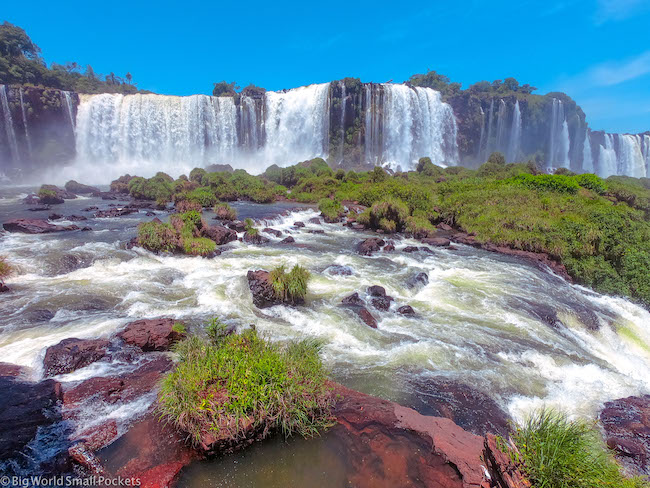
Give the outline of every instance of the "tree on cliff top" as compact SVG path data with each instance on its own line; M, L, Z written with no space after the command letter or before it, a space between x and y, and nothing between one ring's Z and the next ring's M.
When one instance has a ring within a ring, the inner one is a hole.
M39 58L41 50L29 37L22 28L5 21L0 28L0 55L7 57L18 57L22 56L31 59L35 59Z
M236 84L236 82L226 82L225 80L217 83L214 83L213 96L217 97L220 96L236 96L236 91L240 88Z

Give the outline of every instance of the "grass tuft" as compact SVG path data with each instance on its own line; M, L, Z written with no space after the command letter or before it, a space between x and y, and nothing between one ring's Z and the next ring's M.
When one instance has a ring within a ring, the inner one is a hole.
M310 276L309 271L299 265L295 265L289 273L286 272L284 266L280 266L272 270L270 274L270 279L277 297L283 301L295 304L304 301L307 291L307 287Z

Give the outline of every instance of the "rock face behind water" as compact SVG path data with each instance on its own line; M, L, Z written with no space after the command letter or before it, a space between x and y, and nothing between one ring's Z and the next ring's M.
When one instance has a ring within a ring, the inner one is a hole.
M650 394L640 397L628 397L605 403L605 407L600 414L600 419L606 434L606 441L609 447L615 451L617 459L625 466L630 473L645 475L650 475Z
M128 344L135 346L146 352L149 351L164 351L169 350L172 345L183 337L183 334L174 330L175 320L170 318L161 318L157 319L148 319L140 320L127 324L126 328L117 335Z
M51 376L69 373L86 366L105 357L107 353L109 341L100 339L86 339L68 338L47 349L44 360L44 372L45 376Z
M34 219L11 219L3 224L4 229L9 232L14 232L30 234L40 234L57 232L77 230L80 228L74 225L66 226L54 225L44 220Z

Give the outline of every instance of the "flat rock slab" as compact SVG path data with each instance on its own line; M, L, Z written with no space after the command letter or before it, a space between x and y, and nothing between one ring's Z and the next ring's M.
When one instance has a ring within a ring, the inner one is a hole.
M69 373L86 366L101 359L107 355L107 349L109 345L109 341L100 339L84 339L70 338L64 340L53 346L47 348L44 359L44 372L45 376L51 376Z
M183 337L183 334L174 330L174 325L177 321L170 318L161 318L157 319L148 319L140 320L127 324L124 330L116 334L128 344L138 347L143 351L147 352L152 351L164 351L169 350L172 345Z
M12 219L3 224L4 229L9 232L13 232L31 234L40 234L66 231L79 230L79 227L75 225L66 226L56 225L50 223L44 220L34 219Z

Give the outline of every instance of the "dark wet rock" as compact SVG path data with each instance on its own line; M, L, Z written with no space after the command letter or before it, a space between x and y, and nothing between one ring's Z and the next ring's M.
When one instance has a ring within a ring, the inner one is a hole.
M118 193L110 192L97 192L93 194L93 196L101 198L102 200L109 201L117 200L119 198L123 198L123 196Z
M325 231L321 229L317 229L315 230L312 229L307 231L307 232L313 234L325 234Z
M273 235L273 236L278 237L278 238L282 236L282 231L267 227L262 230L262 232Z
M342 300L342 304L348 306L364 306L365 304L366 303L362 300L357 292L343 298Z
M47 348L44 359L44 374L46 377L73 372L103 358L107 355L107 349L109 345L109 341L100 339L86 339L68 338L53 346Z
M237 238L237 233L233 230L226 227L220 226L210 226L203 229L203 234L210 239L214 241L219 245L223 245L236 240Z
M375 308L382 311L388 311L390 308L391 301L395 300L392 297L388 296L384 296L382 297L377 297L372 299L371 302L374 308Z
M298 221L297 221L293 223L294 227L301 228L305 227L305 226L304 222Z
M368 238L360 243L357 247L357 253L364 255L370 255L374 252L379 251L381 247L385 245L385 241L380 238Z
M55 213L53 213L48 216L48 220L59 220L63 218L63 215Z
M373 285L367 288L367 293L372 296L375 297L384 297L386 296L386 292L385 288L378 285Z
M411 289L419 288L427 285L429 282L428 274L424 272L420 272L410 277L406 282L406 286Z
M76 215L71 215L66 217L66 220L73 221L84 221L88 220L88 218L84 216Z
M94 211L100 209L96 206L90 206L85 208L81 211L88 212Z
M29 372L28 368L14 364L8 363L0 362L0 377L10 377L14 378L21 377L26 377Z
M453 228L449 225L443 222L440 222L436 227L441 230L443 231L447 231L448 232L453 231Z
M355 223L352 223L351 227L353 230L357 230L360 231L365 229L365 226L362 224L354 222Z
M605 403L605 407L600 414L600 421L604 428L607 445L615 451L617 459L631 474L650 475L650 394L639 397L627 397Z
M55 312L45 309L33 309L35 310L30 310L23 313L22 316L28 323L49 322L55 316Z
M405 306L400 306L397 310L397 312L403 315L415 315L415 310L409 305L403 305Z
M118 303L119 299L113 297L112 301L107 298L104 298L96 296L80 296L75 300L68 303L66 307L71 310L95 312L108 310L114 307Z
M5 283L0 282L0 293L3 293L11 291L9 287L4 284Z
M449 247L451 242L450 240L445 238L439 237L431 237L427 238L421 239L421 243L429 245L435 247Z
M40 197L39 198L39 203L49 205L56 205L65 203L65 199L56 195L45 195Z
M268 243L270 240L259 233L259 232L255 234L248 233L250 232L245 232L243 237L243 241L248 243L250 244L254 244L259 245Z
M448 418L464 429L478 435L484 435L488 433L507 435L509 429L508 425L509 417L490 396L465 384L441 377L414 380L413 384L415 392L410 403L419 413Z
M146 200L136 200L138 201L133 201L129 203L125 206L129 208L140 209L152 209L157 207L156 203L154 201Z
M325 273L336 276L350 276L354 274L354 270L350 266L340 265L331 265L324 270Z
M135 213L138 213L138 209L129 207L114 207L107 210L101 210L95 213L95 218L112 218L119 217Z
M252 296L254 305L259 308L263 308L282 303L277 297L270 280L270 273L264 270L257 270L255 271L248 271L247 278L249 286Z
M295 239L291 236L289 236L287 237L281 241L279 242L282 244L290 244L295 243Z
M490 486L485 477L482 458L483 454L483 438L465 431L448 419L424 416L413 410L394 403L359 393L337 385L335 392L339 398L333 412L338 422L328 434L335 437L342 445L338 450L350 465L349 485L360 488L417 486L435 488L482 488Z
M553 328L558 328L562 326L562 323L559 318L556 310L551 306L541 303L521 298L516 302L519 302L521 307L533 317L541 321L545 324Z
M168 356L160 354L155 356L133 371L117 376L109 376L93 377L84 381L70 389L65 390L63 394L63 404L69 410L74 406L87 401L99 401L103 403L114 404L118 402L129 402L154 390L164 374L172 368L173 362ZM66 415L74 417L75 412L71 411Z
M70 440L83 442L85 447L92 451L96 451L109 444L118 436L118 429L117 422L113 418L97 426L87 429Z
M126 325L125 329L116 335L126 343L138 347L144 351L164 351L169 350L172 345L183 338L184 334L176 331L173 325L179 321L170 318L160 318L156 319L145 319L132 322Z
M364 307L360 307L355 310L357 314L366 325L372 328L376 329L378 325L377 321L371 313Z
M73 192L65 189L60 188L54 185L42 185L41 189L46 191L53 192L55 196L39 197L40 204L41 203L49 204L54 203L54 200L61 200L60 202L58 201L56 203L63 203L62 199L63 200L68 199L76 199L77 195Z
M51 206L49 205L40 205L36 207L29 208L28 211L34 212L41 211L47 211L51 209Z
M80 228L81 231L92 231L92 228L87 226Z
M19 380L11 371L3 371L11 374L0 376L0 426L0 460L5 460L19 456L21 452L35 437L39 428L51 425L60 420L61 416L57 404L61 398L61 385L52 379L48 379L37 383L33 383Z
M228 223L227 226L231 229L232 229L238 233L245 232L246 228L246 226L243 222L236 220L238 221L233 221Z
M51 224L45 220L31 219L13 219L4 223L3 226L6 231L30 234L40 234L65 231L80 230L76 225L64 226Z
M30 205L36 205L39 203L39 199L37 195L33 194L31 194L29 195L23 199L23 203Z
M391 252L395 251L395 248L394 244L387 244L387 245L383 247L382 251L385 252Z
M323 223L322 222L321 219L317 217L313 217L308 220L308 223L313 224L319 225Z
M419 246L419 251L430 254L434 254L434 251L428 247L421 246L420 248Z
M147 211L145 215L148 217L152 217L156 215L155 212L151 211Z
M414 246L407 246L402 249L402 252L409 253L416 252L420 249L418 247Z
M64 185L66 191L76 194L90 194L100 192L98 188L76 182L75 180L70 180Z

